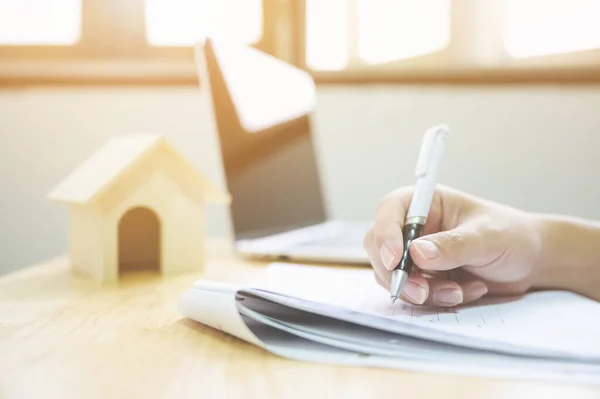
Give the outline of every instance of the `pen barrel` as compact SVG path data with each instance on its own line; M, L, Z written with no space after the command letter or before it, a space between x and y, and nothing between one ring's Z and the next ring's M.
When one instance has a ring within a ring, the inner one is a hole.
M403 234L404 246L403 253L401 259L395 270L402 270L409 274L412 270L414 263L411 257L409 252L412 241L420 237L423 233L424 225L417 223L409 223L404 226L403 230Z

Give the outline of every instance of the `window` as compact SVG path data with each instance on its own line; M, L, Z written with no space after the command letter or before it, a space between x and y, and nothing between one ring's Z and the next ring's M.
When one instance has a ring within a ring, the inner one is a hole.
M450 36L450 0L391 1L387 0L357 0L356 7L357 52L360 59L366 63L372 65L421 56L439 51L448 45Z
M73 45L79 41L81 32L81 0L56 0L52 1L36 0L1 0L0 5L0 45Z
M89 82L142 83L197 83L197 73L194 62L193 45L207 34L214 34L245 42L271 54L273 44L271 31L275 15L263 5L277 0L0 0L0 60L0 82Z
M0 0L0 81L89 81L127 83L198 83L192 45L209 33L246 43L309 71L317 82L417 81L421 80L464 81L517 80L521 81L600 80L600 0Z
M569 67L573 70L592 70L600 76L600 0L345 0L305 0L305 66L317 76L324 76L336 80L338 76L398 78L402 77L456 75L498 76L503 74L510 76L512 72L525 73L535 80L535 71L554 69L560 74L559 68Z
M332 0L328 1L310 0L306 0L306 64L311 68L317 70L340 70L347 66L348 62L348 5L346 0Z
M216 34L249 44L257 44L262 37L262 0L203 0L146 0L145 19L147 38L150 44L156 46L188 46L192 45L208 33Z
M573 0L563 1L541 0L506 0L505 17L505 39L506 51L511 57L520 58L575 52L596 49L600 49L600 0Z
M425 55L439 51L448 45L450 36L450 0L333 0L329 1L315 0L306 0L306 53L307 65L313 70L338 70L365 65L378 65Z

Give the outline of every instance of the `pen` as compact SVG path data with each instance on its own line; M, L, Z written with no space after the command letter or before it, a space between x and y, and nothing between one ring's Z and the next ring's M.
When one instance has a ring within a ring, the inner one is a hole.
M405 221L403 232L404 247L402 257L392 273L390 292L393 303L399 297L410 274L414 264L409 252L411 242L422 235L433 197L441 161L445 151L447 139L450 133L446 125L441 124L428 129L424 136L415 171L417 182Z

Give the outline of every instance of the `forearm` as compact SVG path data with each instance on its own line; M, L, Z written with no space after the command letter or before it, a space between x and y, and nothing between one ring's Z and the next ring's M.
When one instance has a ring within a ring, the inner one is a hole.
M538 272L534 284L534 288L551 289L563 289L573 291L600 301L600 223L582 219L548 215L541 215L539 219L541 235L541 253L538 266Z

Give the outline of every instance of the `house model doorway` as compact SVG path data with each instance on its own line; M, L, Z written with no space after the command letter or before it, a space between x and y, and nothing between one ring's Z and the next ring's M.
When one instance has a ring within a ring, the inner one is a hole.
M156 213L148 207L135 207L124 214L119 223L118 230L118 262L119 274L123 274L128 272L145 270L157 273L161 271L161 223Z

